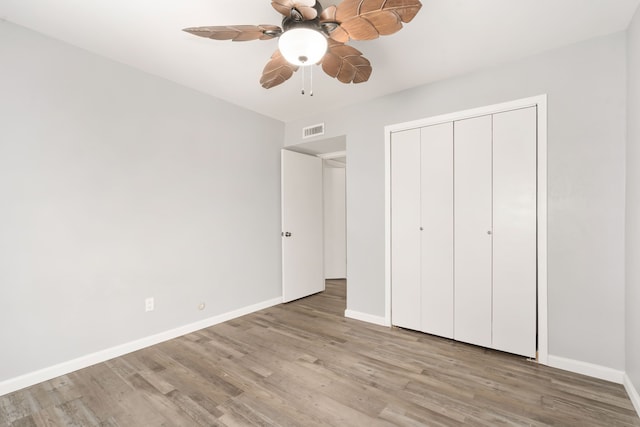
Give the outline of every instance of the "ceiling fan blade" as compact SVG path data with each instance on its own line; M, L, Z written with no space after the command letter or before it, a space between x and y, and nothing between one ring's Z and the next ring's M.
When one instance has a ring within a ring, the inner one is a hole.
M340 23L340 28L346 32L349 38L355 40L371 40L383 35L389 35L398 31L403 27L403 23L408 23L414 18L422 6L420 0L343 0L335 9L335 20ZM344 39L344 34L337 34L337 38Z
M272 25L236 25L232 26L212 26L185 28L183 31L202 37L218 40L247 41L260 39L263 40L271 39L279 36L283 32L280 27Z
M269 61L264 68L260 81L261 85L266 89L268 89L279 85L287 80L297 71L299 67L291 64L285 60L279 50L276 50Z
M329 39L329 45L328 50L322 60L321 64L324 72L328 75L337 79L343 83L359 83L366 82L370 77L372 70L370 62L364 57L360 51L352 47L336 41Z
M291 16L292 9L296 9L302 16L303 20L313 20L318 16L318 12L315 8L316 0L272 0L272 7L284 16L287 17Z
M320 17L320 23L334 23L338 22L336 18L336 13L337 9L335 5L332 5L324 9ZM349 41L349 35L341 26L337 26L336 28L329 32L329 35L332 39L342 43Z

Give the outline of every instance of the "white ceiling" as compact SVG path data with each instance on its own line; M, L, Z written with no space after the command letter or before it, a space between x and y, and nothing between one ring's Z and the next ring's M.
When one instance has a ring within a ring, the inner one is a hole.
M358 85L345 85L325 75L319 67L314 67L314 97L300 95L301 81L300 72L278 87L267 90L258 85L262 69L277 46L277 40L243 42L217 41L200 38L180 31L184 27L212 25L253 24L280 24L281 17L270 5L270 0L0 0L0 19L15 23L139 69L162 77L285 122L378 97L383 95L595 37L626 29L640 0L422 0L423 7L416 18L398 33L372 41L350 42L372 62L373 73L369 81ZM335 2L323 0L325 6Z

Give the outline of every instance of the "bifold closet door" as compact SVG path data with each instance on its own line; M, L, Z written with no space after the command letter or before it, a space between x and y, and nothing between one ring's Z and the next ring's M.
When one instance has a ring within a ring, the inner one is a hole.
M455 310L454 317L454 339L461 341L487 347L492 347L492 162L492 116L483 116L454 122L455 137L454 148L454 218L455 230L454 243L454 278L455 282L454 297Z
M391 259L392 267L391 271L392 289L392 324L398 326L416 330L420 330L421 323L420 300L421 291L420 286L420 128L393 133L391 137Z
M537 239L536 220L536 181L537 161L536 106L493 115L493 348L512 353L535 357L536 347L536 298L537 286L536 243Z
M453 122L421 128L421 292L421 331L453 339L453 315L454 311L453 290L453 144Z

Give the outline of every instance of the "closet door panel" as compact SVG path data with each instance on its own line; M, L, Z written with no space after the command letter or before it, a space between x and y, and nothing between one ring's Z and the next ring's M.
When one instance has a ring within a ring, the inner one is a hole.
M421 307L422 318L421 331L453 339L453 122L422 128L421 133L421 247L421 282L422 286Z
M491 257L492 201L492 116L483 116L455 122L454 161L454 221L455 227L454 250L454 299L455 303L454 326L454 339L491 348L492 340L492 307Z
M420 330L421 323L420 304L420 154L420 129L411 130L393 133L391 139L391 259L392 267L391 271L392 289L392 324L398 326L416 330Z
M494 181L493 200L493 347L503 351L534 357L536 349L536 296L537 288L536 269L536 158L536 107L531 107L494 115L493 168Z

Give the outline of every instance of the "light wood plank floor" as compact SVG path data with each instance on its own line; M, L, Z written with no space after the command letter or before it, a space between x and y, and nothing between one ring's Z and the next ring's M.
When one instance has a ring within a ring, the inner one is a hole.
M475 425L640 426L640 422L622 386L538 365L522 358L405 330L384 328L344 318L345 286L343 281L328 281L326 292L288 304L274 307L66 375L0 398L0 426L160 426L285 425L380 426L384 425L429 426Z

